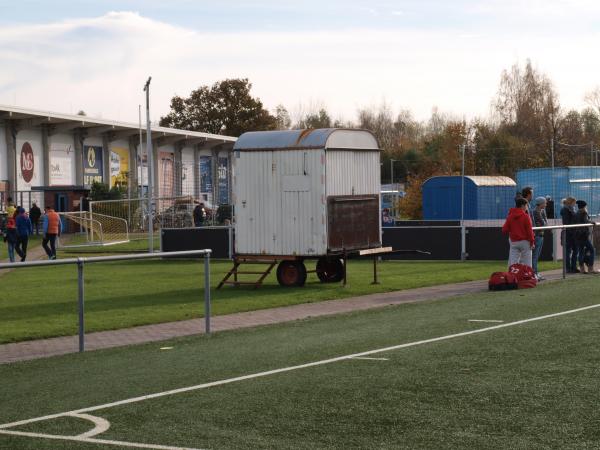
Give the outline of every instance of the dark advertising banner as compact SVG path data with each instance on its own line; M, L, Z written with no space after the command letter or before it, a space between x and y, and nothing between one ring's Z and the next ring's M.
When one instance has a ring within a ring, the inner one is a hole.
M218 157L218 204L229 204L229 194L228 171L228 157Z
M212 177L212 164L211 166L212 158L209 156L200 156L200 191L204 193L212 193L213 186Z
M102 146L94 146L84 145L83 149L84 157L83 165L84 177L84 186L90 188L94 181L102 183L103 181Z

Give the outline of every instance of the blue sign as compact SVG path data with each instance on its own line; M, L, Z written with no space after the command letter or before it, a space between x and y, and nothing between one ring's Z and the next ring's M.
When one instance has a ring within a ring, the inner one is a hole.
M225 204L229 203L229 190L228 167L228 157L218 157L218 204Z
M103 183L103 148L100 146L95 146L83 145L83 170L84 186L89 188L95 182Z
M212 175L212 158L209 156L200 156L200 191L204 193L211 192L213 188Z

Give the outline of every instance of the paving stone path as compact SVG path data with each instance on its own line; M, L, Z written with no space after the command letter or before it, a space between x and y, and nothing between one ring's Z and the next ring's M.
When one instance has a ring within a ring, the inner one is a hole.
M406 303L440 299L471 293L483 292L487 290L487 281L474 281L367 295L358 297L281 307L256 311L214 316L211 321L211 331L214 332L272 324L381 307ZM172 338L204 333L204 318L142 326L118 330L88 333L85 338L86 351L166 340ZM78 352L78 336L68 336L0 345L0 364ZM555 270L543 273L548 281L558 280L562 278L562 270Z

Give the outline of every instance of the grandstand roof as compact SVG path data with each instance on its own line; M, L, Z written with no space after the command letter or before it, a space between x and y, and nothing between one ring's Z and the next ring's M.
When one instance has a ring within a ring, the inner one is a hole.
M23 128L32 128L44 125L51 125L57 132L77 129L83 129L89 131L118 133L124 137L136 135L140 132L138 124L77 115L57 113L13 106L0 105L0 119L18 120ZM228 136L156 126L151 126L152 139L168 138L171 143L185 141L216 143L234 143L238 138Z

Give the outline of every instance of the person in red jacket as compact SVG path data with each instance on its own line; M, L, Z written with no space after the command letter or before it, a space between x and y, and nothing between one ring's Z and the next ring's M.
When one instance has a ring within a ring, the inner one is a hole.
M535 239L533 231L531 218L528 212L528 200L519 197L516 201L516 207L510 209L508 216L502 228L502 232L509 235L510 252L509 253L509 268L512 264L519 263L532 267L532 250L535 246Z

